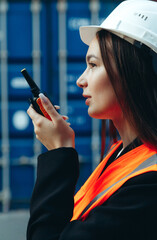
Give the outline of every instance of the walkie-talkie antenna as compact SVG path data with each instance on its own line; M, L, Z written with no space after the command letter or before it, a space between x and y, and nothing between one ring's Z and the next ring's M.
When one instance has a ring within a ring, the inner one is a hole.
M38 97L40 92L40 90L38 86L36 84L32 79L28 73L25 68L21 70L21 72L25 78L31 89L31 91L34 97Z

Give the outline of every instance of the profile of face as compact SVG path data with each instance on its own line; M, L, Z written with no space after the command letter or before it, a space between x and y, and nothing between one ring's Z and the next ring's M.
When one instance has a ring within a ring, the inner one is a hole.
M86 105L88 105L88 113L91 117L99 119L106 119L117 120L121 118L123 114L120 106L118 102L113 88L111 84L102 60L101 54L98 41L96 37L95 37L90 44L87 52L86 59L87 66L85 70L81 76L79 78L76 83L83 91L83 96L88 99L86 99Z

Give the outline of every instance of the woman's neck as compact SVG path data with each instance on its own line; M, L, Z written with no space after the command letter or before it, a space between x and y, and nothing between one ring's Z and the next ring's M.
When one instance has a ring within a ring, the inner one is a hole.
M118 131L120 135L121 139L123 142L123 149L127 146L136 138L137 138L137 134L133 127L129 123L126 119L127 118L122 118L121 121L117 120L113 120L114 125Z

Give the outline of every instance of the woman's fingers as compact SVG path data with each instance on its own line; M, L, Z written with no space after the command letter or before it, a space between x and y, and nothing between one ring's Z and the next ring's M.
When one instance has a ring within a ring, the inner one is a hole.
M56 110L50 101L44 94L40 93L39 96L41 100L43 106L47 112L53 120L54 121L62 116L60 116L60 115Z
M30 117L31 118L34 125L34 131L36 135L36 138L49 150L50 150L61 147L74 147L75 145L75 134L72 128L68 126L71 124L65 121L69 118L68 117L63 115L63 116L59 114L48 99L44 96L40 96L41 101L43 106L52 119L52 121L50 121L36 112L31 105L28 109L27 112Z
M50 101L49 101L47 97L46 97L42 94L40 94L40 98L42 102L42 104L45 109L48 113L52 119L53 122L55 122L55 120L60 119L66 120L65 121L69 119L68 116L62 115L59 114L56 110L61 108L57 105L53 106ZM31 104L27 111L28 114L32 120L34 125L39 123L40 125L42 120L41 117L44 117L42 116L35 111L32 106ZM66 123L70 126L71 124L68 122Z
M32 105L30 105L27 111L27 113L33 121L36 121L38 119L39 115L33 108Z
M62 115L62 117L64 120L68 120L70 118L68 116Z
M69 117L67 116L62 115L62 117L65 121L69 119ZM72 124L68 122L66 123L70 126Z
M27 111L28 114L33 121L34 122L35 121L39 118L39 114L33 109L32 105L30 105ZM62 117L65 121L69 119L69 117L68 116L62 115ZM57 109L60 109L60 107L56 105L53 106ZM69 125L71 124L69 123L68 123Z
M64 120L68 120L70 118L68 116L64 115L62 115L62 117ZM57 110L61 109L60 108L60 106L56 105L54 105L54 108Z
M55 109L59 110L60 108L60 106L56 105L54 105Z
M60 106L56 105L53 106L49 99L43 94L41 93L40 92L39 96L41 100L43 106L47 112L50 116L53 121L55 122L55 120L63 118L61 119L66 120L70 119L67 117L69 116L61 115L55 110L61 109L60 108Z

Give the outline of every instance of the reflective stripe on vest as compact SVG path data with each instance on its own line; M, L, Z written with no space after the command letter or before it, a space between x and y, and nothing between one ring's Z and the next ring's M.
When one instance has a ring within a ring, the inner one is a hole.
M76 195L75 198L74 214L72 220L81 218L82 221L85 220L91 210L97 206L102 204L129 179L138 175L151 171L157 171L157 152L150 149L146 146L144 144L134 149L123 155L110 164L102 174L101 173L111 155L115 152L122 142L120 141L111 151L99 165L84 185Z

